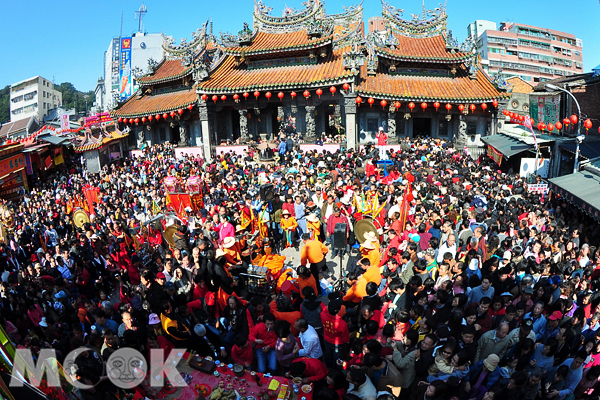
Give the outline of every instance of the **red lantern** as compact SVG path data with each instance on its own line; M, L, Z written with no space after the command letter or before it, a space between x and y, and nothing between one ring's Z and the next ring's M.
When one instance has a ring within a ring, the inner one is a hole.
M397 101L394 103L394 107L398 110L401 106L401 103Z
M584 122L584 128L585 126L586 130L589 130L592 126L593 125L591 120L590 119L586 119Z
M218 97L217 95L213 95L212 98L213 102L217 103L216 102L218 101Z
M244 92L243 95L243 96L246 100L249 96L249 93L248 92Z
M522 115L519 115L518 118L520 122L523 122L525 119L526 118Z
M269 102L270 100L270 99L272 96L271 92L267 92L265 95L265 96L268 100Z
M496 107L498 106L498 102L495 98L492 102L493 106Z
M283 92L279 92L278 95L278 97L280 100L284 98L284 94Z
M385 100L381 100L380 103L380 104L384 109L387 105L387 101Z
M118 118L118 122L121 123L122 122L122 118Z
M330 89L329 89L333 97L335 94L335 93L337 90L335 86L331 86Z
M137 125L139 122L139 118L135 118L134 121Z
M129 123L132 124L133 124L134 120L133 119L129 119Z
M542 122L541 124L540 122L541 128L541 129L543 132L546 128L546 124Z
M412 111L415 107L415 103L414 102L410 102L408 105L408 106L411 111L412 113Z
M239 96L237 93L233 95L233 98L236 103L239 101Z
M160 120L161 116L160 114L156 114L155 117L157 121Z
M370 106L371 108L374 103L376 101L372 98L369 98L368 101L368 102Z
M290 94L291 97L294 98L298 95L297 94L295 91L292 91Z
M569 126L570 122L571 122L569 118L564 118L563 121L564 125L567 127Z
M322 89L321 90L320 88L316 90L316 93L319 97L320 99L320 95L321 96L323 92Z
M434 101L434 108L436 109L436 113L441 105L440 103L436 101L435 103Z
M535 120L532 118L530 118L530 125L533 126L535 125Z
M143 124L144 123L146 122L146 118L144 117L143 116L141 120Z
M570 118L571 122L573 125L577 124L578 120L578 117L576 115L572 115Z
M551 133L554 129L555 128L553 124L551 123L550 122L547 126L548 131Z
M310 96L310 92L307 90L306 89L303 93L303 95L307 100Z
M472 111L470 112L474 112L476 108L477 107L473 104L470 104L469 109Z
M187 107L187 109L191 111L193 108L194 107L193 104L189 104Z
M255 91L254 94L255 98L258 98L260 96L260 92L259 91Z
M506 109L503 110L503 115L508 116L509 115L509 111Z
M178 109L177 112L180 116L181 115L183 114L183 109Z
M176 115L175 111L171 111L170 114L171 117L174 117Z
M151 121L155 118L154 117L153 115L149 115L148 118L149 121Z
M563 128L563 124L559 121L558 120L555 124L555 126L557 130L561 130Z
M488 108L487 103L482 103L481 106L482 110L484 110L484 111Z
M356 103L357 103L359 107L362 102L362 99L359 95L356 99Z
M428 105L427 104L426 102L422 102L421 105L422 110L424 111L426 110Z
M202 100L205 101L208 99L208 95L207 94L203 94L201 97Z
M448 113L451 111L452 107L453 106L449 103L448 102L445 106L446 110L447 108Z
M225 102L227 98L227 96L226 95L222 95L221 98L222 101Z
M460 112L463 112L465 108L466 107L462 104L458 105L458 108Z
M350 87L351 86L347 83L344 83L343 85L343 89L346 91L348 91Z

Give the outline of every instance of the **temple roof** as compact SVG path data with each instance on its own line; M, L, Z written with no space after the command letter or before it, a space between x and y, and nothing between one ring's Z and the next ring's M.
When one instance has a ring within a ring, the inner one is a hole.
M332 41L332 34L321 38L312 38L305 29L296 32L286 33L274 33L258 32L252 39L252 43L248 46L227 48L226 51L231 54L244 54L248 56L258 54L283 52L285 51L318 48Z
M374 76L368 74L364 65L360 71L365 78L355 87L355 91L361 96L403 101L431 101L458 102L470 101L475 102L499 99L503 97L483 71L478 70L474 78L470 77L466 68L462 65L455 76L449 75L445 76L415 75L400 74L396 75L380 73Z
M185 67L180 59L164 59L159 65L157 70L153 74L140 77L137 80L139 84L145 85L161 83L176 80L183 77L191 72L191 66Z
M112 114L115 117L124 117L131 118L140 117L152 114L161 114L176 110L180 108L184 108L191 104L195 104L197 100L197 96L195 90L191 88L187 88L182 90L160 94L151 95L133 96L124 104L120 108L113 111Z
M409 37L398 34L394 34L395 41L393 47L385 46L376 46L375 51L377 55L395 60L404 61L423 61L435 63L448 63L459 62L471 57L473 54L457 51L453 51L447 48L444 37L441 35L419 38Z
M75 141L73 143L73 149L77 152L83 152L96 149L101 147L111 142L124 138L128 136L128 132L123 132L119 130L115 126L115 130L111 132L103 133L101 137L96 137L88 133L87 132L85 136L81 137L79 142Z
M328 53L324 60L320 60L318 63L309 65L293 65L287 66L283 69L274 64L272 68L266 67L254 69L249 69L244 66L236 66L235 57L230 56L213 72L208 80L200 83L197 92L210 94L215 93L231 93L255 90L270 90L303 89L314 87L319 87L346 82L352 82L356 73L346 69L343 65L342 54L349 48L342 48Z

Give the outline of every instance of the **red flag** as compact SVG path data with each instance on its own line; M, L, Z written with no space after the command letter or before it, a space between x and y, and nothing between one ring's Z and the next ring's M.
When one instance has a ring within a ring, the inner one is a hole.
M53 161L51 157L52 156L48 156L45 160L45 169L51 168L49 167L52 166Z

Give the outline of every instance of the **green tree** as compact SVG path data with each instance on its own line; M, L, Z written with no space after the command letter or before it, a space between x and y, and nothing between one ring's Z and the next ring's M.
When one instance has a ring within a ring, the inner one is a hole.
M78 114L86 112L86 100L85 96L87 96L88 110L92 106L95 99L94 91L83 92L79 91L69 82L64 82L59 85L55 85L55 89L62 93L62 107L69 109L74 108Z
M9 105L10 97L10 86L7 86L0 90L0 123L10 122L10 103Z

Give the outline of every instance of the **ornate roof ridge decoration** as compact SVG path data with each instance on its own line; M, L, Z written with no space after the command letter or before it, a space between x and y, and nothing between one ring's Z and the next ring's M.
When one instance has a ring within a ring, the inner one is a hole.
M143 88L152 85L174 81L178 80L184 77L193 72L191 66L186 66L182 63L185 68L179 73L159 78L154 78L154 74L164 65L166 61L170 61L169 59L164 58L158 63L151 59L148 63L152 62L152 67L149 66L149 69L147 73L136 77L136 79L140 87ZM133 70L134 75L140 72ZM138 97L140 94L142 90L138 90Z
M297 10L287 7L284 9L282 17L276 17L271 15L272 7L267 6L260 0L255 0L255 5L253 15L254 25L254 29L265 32L276 33L290 32L300 30L305 28L305 24L308 20L316 18L322 20L325 15L325 10L323 0L306 0L303 4L304 10Z
M189 54L195 54L204 50L211 35L208 33L209 25L209 19L203 25L194 32L192 32L192 40L188 43L186 38L182 38L179 45L176 45L172 36L167 36L163 34L163 43L162 47L166 54L166 58L179 58L184 57Z
M382 14L386 24L391 28L394 33L398 33L405 36L418 38L429 37L442 34L446 31L447 25L446 5L441 4L433 10L427 10L423 2L423 10L422 14L411 14L411 20L403 18L404 10L392 6L386 1L382 0L382 4L383 10Z

